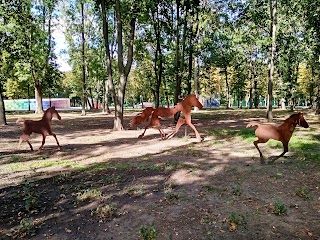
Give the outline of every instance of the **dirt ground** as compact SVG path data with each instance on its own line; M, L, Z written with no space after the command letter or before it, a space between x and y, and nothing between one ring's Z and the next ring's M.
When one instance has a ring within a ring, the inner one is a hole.
M193 121L203 140L200 144L196 141L193 131L189 128L187 137L184 136L184 128L171 140L161 140L159 132L150 128L143 139L136 138L142 133L143 129L129 129L128 123L137 112L125 112L125 131L112 131L113 116L90 111L86 116L80 116L79 112L61 112L62 121L54 120L52 127L63 149L58 151L54 138L48 135L44 150L31 152L27 144L23 142L21 150L16 149L21 130L15 123L17 117L38 118L40 116L11 114L7 115L9 125L0 128L0 239L14 239L21 238L39 240L48 239L111 240L164 239L184 240L231 239L320 239L320 165L313 161L291 151L273 164L261 165L258 157L258 153L253 144L237 136L215 135L209 130L242 130L250 120L264 121L265 110L202 110L193 115ZM306 118L310 125L309 129L298 128L293 135L300 138L314 134L319 140L320 133L319 118L310 112ZM280 155L282 149L261 145L261 149L266 156ZM291 114L274 110L275 119L278 124ZM41 135L32 135L31 139L34 149L38 149L41 143ZM166 134L173 130L172 120L163 122Z

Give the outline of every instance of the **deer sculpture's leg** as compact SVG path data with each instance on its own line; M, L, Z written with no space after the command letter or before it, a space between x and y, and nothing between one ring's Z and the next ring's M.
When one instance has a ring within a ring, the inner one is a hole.
M194 131L197 139L198 141L199 142L203 141L202 140L200 135L195 126L192 124L191 119L191 114L190 116L186 116L186 124L190 126Z
M268 141L268 140L259 139L253 142L255 146L259 152L260 156L260 160L261 164L265 164L265 160L263 156L261 151L260 150L258 146L259 143L264 143Z
M182 125L185 124L185 119L181 118L179 118L174 131L167 136L167 139L171 139L179 130Z
M28 144L31 150L32 152L33 150L33 148L29 140L27 139L26 141Z
M163 140L166 139L166 135L163 130L159 127L156 128L159 130L161 137Z
M201 137L199 133L193 124L191 122L187 124L194 130L194 131L196 135L196 137L199 143L200 142L202 141Z
M28 144L32 152L33 150L33 148L28 138L29 138L29 136L25 134L22 134L24 135L20 135L22 136L20 137L17 149L20 149L21 144L24 139Z
M19 151L22 141L23 141L22 136L21 136L19 140L19 142L17 148Z
M42 150L45 143L45 141L46 135L42 134L43 140L42 139L42 144L39 149L40 150Z
M144 132L140 135L138 137L139 139L143 138L144 135L149 126L149 125L145 127Z
M288 142L283 142L283 146L284 150L283 151L279 156L275 157L271 160L270 159L269 163L272 163L279 158L283 156L284 156L284 154L288 152Z
M61 148L61 147L56 136L56 134L52 133L51 135L54 137L58 146L58 150L62 149Z
M144 135L147 129L155 125L153 123L151 119L151 122L145 127L144 132L140 135L138 137L139 139L143 138Z

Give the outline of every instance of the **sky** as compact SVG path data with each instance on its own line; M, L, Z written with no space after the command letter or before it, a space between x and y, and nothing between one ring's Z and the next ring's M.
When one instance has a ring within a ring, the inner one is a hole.
M67 62L69 58L67 54L62 54L61 51L66 49L67 48L67 44L63 32L59 30L55 30L53 33L53 37L56 44L55 46L55 50L54 51L57 57L57 62L60 67L59 68L60 71L64 72L71 71L71 67Z
M66 50L68 46L66 42L65 36L63 32L64 25L63 23L59 21L59 23L55 26L57 26L54 30L52 34L52 38L53 37L55 42L55 46L54 53L56 54L57 58L57 62L60 67L59 68L60 71L64 72L71 71L72 69L70 65L68 63L69 56L66 54L61 53L62 50Z

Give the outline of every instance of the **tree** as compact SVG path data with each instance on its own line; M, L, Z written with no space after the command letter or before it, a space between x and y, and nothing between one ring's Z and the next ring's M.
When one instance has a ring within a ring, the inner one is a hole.
M115 18L117 37L116 35L117 43L117 55L118 65L117 65L119 77L118 92L114 87L114 81L112 73L112 65L109 42L109 38L108 23L106 13L106 2L103 0L96 2L101 7L103 22L103 30L106 53L108 76L108 86L112 94L114 102L115 107L114 130L123 130L123 119L124 103L126 86L128 78L131 68L133 60L133 49L135 33L136 21L136 16L137 4L134 0L133 2L129 1L120 2L120 0L116 0L114 4L114 11L116 18ZM124 62L124 45L127 49L126 64ZM126 37L124 42L124 36Z
M54 59L53 55L52 27L52 23L56 0L44 0L39 2L34 7L35 10L33 20L34 22L32 30L31 28L30 45L29 44L30 49L29 54L31 66L31 74L35 90L36 108L34 113L43 113L42 101L43 89L43 85L46 80L50 60Z
M276 40L277 20L277 0L269 0L270 10L270 20L271 18L270 25L270 33L271 43L270 47L269 68L268 73L269 71L268 78L268 89L267 110L267 114L266 119L267 117L268 121L272 121L273 120L272 107L273 91L274 71L274 67L276 48Z
M31 25L30 20L30 9L31 5L30 1L27 0L23 1L0 1L0 38L1 42L0 49L0 125L7 125L4 106L3 97L4 86L8 78L12 77L15 68L15 64L21 59L25 58L28 52L28 35L26 34L29 30Z

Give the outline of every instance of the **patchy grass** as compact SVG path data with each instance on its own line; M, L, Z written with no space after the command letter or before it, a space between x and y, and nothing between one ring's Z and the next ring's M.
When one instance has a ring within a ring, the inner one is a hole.
M87 189L83 191L77 193L77 200L81 202L83 201L92 200L96 199L102 196L102 192L100 190L94 189Z
M232 130L224 129L218 130L214 129L210 129L209 131L211 135L218 139L227 139L231 137L240 137L247 142L251 142L255 140L256 140L256 138L254 134L254 130L250 129Z
M277 215L282 215L286 214L288 210L286 205L279 199L278 199L274 202L274 206L273 213Z
M92 212L92 215L94 215L98 217L99 219L103 220L107 220L118 216L117 209L114 204L110 203L112 204L100 205Z
M66 168L70 167L74 167L78 165L79 164L75 161L61 160L48 160L44 161L38 160L39 161L34 161L30 164L26 164L19 162L11 164L5 167L7 169L14 170L12 171L16 171L31 170L29 169L35 170L48 167L57 167L61 166Z
M304 199L305 200L311 199L310 198L310 194L309 196L310 190L308 187L304 186L301 187L297 189L296 188L295 195L296 195Z

